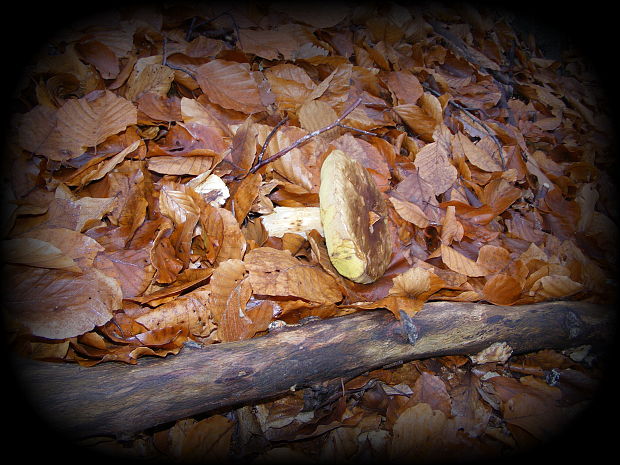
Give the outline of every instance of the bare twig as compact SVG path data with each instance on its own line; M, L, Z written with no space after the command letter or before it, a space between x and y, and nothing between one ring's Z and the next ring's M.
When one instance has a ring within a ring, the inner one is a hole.
M353 127L346 125L342 124L338 124L337 126L344 129L360 133L365 135L372 136L377 136L377 134L372 133L372 132Z
M277 123L277 124L268 135L257 158L257 162L259 165L262 161L265 152L271 140L276 133L279 128L289 119L288 115L286 115L282 120Z
M458 109L467 116L475 123L481 126L498 147L498 153L500 158L501 164L503 169L506 169L505 161L503 153L503 148L497 137L493 132L481 119L477 117L470 111L465 107L456 102L452 98L447 102ZM423 88L437 97L441 95L440 93L429 87L423 84L422 83Z
M340 124L355 108L361 104L362 98L360 97L353 102L334 122L324 127L310 133L298 139L294 143L271 156L259 162L253 167L250 169L248 174L252 174L256 172L261 168L269 163L276 160L292 150L302 145L309 140L340 125Z

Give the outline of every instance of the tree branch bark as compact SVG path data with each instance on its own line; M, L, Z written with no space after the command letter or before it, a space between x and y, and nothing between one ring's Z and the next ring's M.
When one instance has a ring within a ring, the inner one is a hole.
M185 347L180 354L162 359L144 358L136 365L107 363L88 368L67 364L57 364L15 358L15 370L34 407L57 431L72 437L130 433L204 412L246 404L335 378L349 379L367 371L402 361L453 354L474 354L495 342L507 342L517 354L547 348L567 348L587 344L598 345L609 343L613 336L613 308L580 302L555 302L513 307L507 307L470 303L430 302L412 319L396 320L387 310L366 311L332 319L311 321L304 325L290 326L254 339L199 348Z

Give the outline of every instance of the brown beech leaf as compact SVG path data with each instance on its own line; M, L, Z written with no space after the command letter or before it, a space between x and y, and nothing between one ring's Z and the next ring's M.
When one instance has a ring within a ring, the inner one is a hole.
M483 288L482 293L485 300L498 305L510 305L517 301L520 296L522 289L520 282L515 278L507 274L499 273L489 278Z
M433 185L421 177L417 168L416 171L410 174L397 185L395 191L402 199L413 203L422 209L428 220L437 223L441 221L438 211L439 204L435 195Z
M413 387L414 394L408 400L408 405L414 405L418 403L426 403L434 410L441 411L447 416L451 416L451 399L444 382L440 377L424 371L416 381Z
M404 296L417 297L428 291L431 286L431 279L429 270L419 267L413 267L393 279L394 284L388 293L391 295L399 295Z
M246 267L243 261L236 259L231 259L221 262L213 273L210 282L211 290L210 303L211 313L215 322L220 322L222 316L226 311L229 301L234 291L246 275ZM235 310L239 313L239 307ZM245 302L249 299L249 294ZM251 285L250 288L250 295L251 293Z
M198 462L207 456L216 461L225 461L228 455L235 427L235 422L222 415L213 415L200 421L192 420L192 424L180 434L175 435L179 440L179 444L174 444L171 450L176 459L182 462L189 463L194 463Z
M217 213L220 217L222 222L222 241L214 263L218 264L225 260L234 259L242 259L245 253L247 246L245 238L234 215L228 210L221 208L217 208Z
M545 299L555 299L568 297L582 290L583 288L583 284L573 281L569 276L559 275L551 275L542 277L532 285L530 292L534 292L539 296Z
M24 115L21 119L18 132L18 139L20 144L24 149L37 154L43 155L52 160L62 161L81 154L81 143L73 141L72 143L65 140L56 127L57 119L57 110L43 105L38 105Z
M247 64L216 59L200 66L197 70L197 80L201 88L212 102L219 104L223 107L251 114L259 112L265 109L260 96L258 85Z
M416 154L415 165L418 168L419 176L433 186L435 196L444 192L453 185L457 178L457 169L449 162L448 154L444 147L444 144L437 142L433 142L426 145Z
M230 154L226 157L226 161L230 161L238 171L244 173L249 170L252 166L256 157L257 149L257 128L249 116L248 118L236 131L232 139L232 144Z
M148 92L142 94L136 101L139 112L139 119L143 120L145 115L154 122L163 122L180 121L182 118L180 107L180 98L175 96L171 97L162 96Z
M441 244L440 248L442 260L448 268L458 273L472 277L488 275L488 270L478 264L474 261L459 252L453 248L444 244Z
M135 101L142 95L146 93L151 93L162 97L166 96L174 79L174 70L167 66L161 65L162 58L159 54L152 56L138 59L131 74L128 79L126 85L125 96L128 100Z
M161 212L168 217L177 225L181 225L186 222L192 217L197 217L200 213L199 207L196 205L196 201L189 189L177 190L167 186L163 186L160 191L159 202Z
M423 210L414 203L403 200L390 195L389 199L398 214L405 220L421 228L426 228L430 223Z
M242 180L239 183L235 192L231 198L231 203L234 214L237 221L241 225L246 217L259 193L259 189L262 179L261 175L257 173L254 173L247 176Z
M300 298L310 302L323 303L333 303L338 302L343 298L337 282L320 268L303 262L291 256L290 252L266 247L262 247L249 251L246 255L244 261L248 270L250 282L256 295L278 296Z
M157 156L148 159L148 169L156 173L172 175L191 175L195 176L211 170L214 164L214 156Z
M483 193L480 199L483 203L491 207L496 216L502 213L524 194L519 188L512 185L507 181L503 179L497 179L488 183L483 190Z
M48 210L43 223L38 227L43 228L62 228L71 229L80 232L84 231L100 223L101 219L114 208L116 201L114 197L106 198L101 198L85 197L77 198L67 191L60 187L56 190L54 199L49 205Z
M403 71L391 71L386 78L386 83L392 94L394 102L398 105L415 104L424 93L424 89L417 78L409 72Z
M190 334L201 337L206 337L213 331L214 327L210 322L210 286L206 285L198 288L172 301L159 306L137 317L135 321L144 327L150 330L160 329L169 327L178 328L183 328Z
M410 103L393 106L396 112L413 131L419 134L420 138L427 142L433 142L433 134L437 126L443 122L443 112L440 101L433 95L425 92L419 99L417 104Z
M155 273L155 269L150 263L150 255L148 250L144 249L120 249L115 251L100 253L95 260L96 267L111 277L119 281L125 299L134 297L143 293L150 284Z
M319 169L317 165L318 161L317 144L317 140L311 139L300 147L294 148L270 164L268 168L272 169L292 183L302 188L306 192L311 192L318 193L318 187L320 184L320 178ZM296 141L307 134L304 130L296 127L289 127L288 126L280 129L271 140L267 150L265 156L271 156L279 151L288 147ZM259 125L259 142L262 144L271 130L271 128Z
M50 228L48 229L35 229L24 233L21 237L36 239L52 244L60 250L65 256L69 258L83 270L93 266L93 262L97 254L105 250L97 241L83 234L76 231L63 228Z
M269 68L265 71L265 75L269 82L272 92L275 94L277 106L283 110L291 110L296 111L309 97L317 86L303 69L293 64L280 64Z
M127 299L141 304L146 304L152 307L157 306L175 299L183 292L196 287L204 285L212 274L214 270L213 268L202 268L198 269L187 269L180 273L173 284L159 288L158 290L154 290L155 286L149 288L150 294L139 296Z
M285 60L291 60L295 58L295 53L299 46L293 35L287 31L275 29L273 30L263 30L239 29L239 39L240 48L246 53L250 53L269 60L275 60L281 57Z
M389 189L391 174L388 164L383 155L375 146L359 138L354 138L351 134L346 134L331 142L334 147L342 151L351 158L357 160L363 167L367 169L372 176L379 190L383 192Z
M114 51L100 41L95 40L91 40L78 43L74 46L76 51L85 62L93 65L101 75L102 79L115 79L120 72L120 68L118 58Z
M26 265L35 267L59 269L76 272L80 272L81 268L76 264L72 258L63 253L60 249L48 242L33 238L17 238L0 241L0 250L5 261L9 263Z
M112 170L125 159L125 157L137 149L142 141L137 140L117 154L94 165L77 170L69 179L65 180L65 185L82 187L91 182L100 179Z
M441 452L448 437L445 430L448 426L448 421L445 414L439 410L433 410L429 404L421 402L409 407L400 413L393 427L393 435L390 443L389 452L390 460L400 462L436 457ZM412 434L413 430L417 434Z
M507 267L511 260L509 251L501 246L497 246L486 244L480 248L477 263L483 267L491 273L495 273L501 271L506 267Z
M15 266L6 269L5 281L11 292L4 299L9 316L28 329L33 335L51 339L63 339L77 336L105 323L110 320L114 311L121 308L122 293L119 283L95 268L90 268L79 274L62 270Z
M453 136L452 141L452 146L462 151L469 161L470 163L484 171L492 172L497 171L503 171L502 167L499 161L494 158L486 151L476 145L466 136L460 132Z
M79 146L82 150L100 144L108 137L126 129L126 127L137 123L137 109L131 102L107 90L105 91L95 91L82 98L67 100L57 113L57 129L68 146L73 147ZM72 156L81 155L81 150L78 154L73 152Z
M302 128L310 133L320 129L334 122L338 117L337 112L328 104L319 100L308 100L299 108L298 115L301 128ZM338 128L335 128L320 135L324 138L330 139L338 135Z
M456 211L454 206L448 206L446 209L446 213L443 220L440 238L443 244L450 245L454 239L458 242L463 238L464 231L463 227L460 222L456 219Z
M232 290L226 302L226 306L218 322L218 336L221 341L226 342L245 339L252 337L255 333L252 327L252 321L246 314L246 306L252 294L252 287L247 277L239 282Z

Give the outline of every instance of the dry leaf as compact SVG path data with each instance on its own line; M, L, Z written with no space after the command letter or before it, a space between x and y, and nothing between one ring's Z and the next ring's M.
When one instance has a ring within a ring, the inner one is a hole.
M444 145L438 142L433 142L426 145L416 154L415 165L418 169L419 176L432 185L436 196L444 192L453 185L457 178L457 169L449 162L448 154L444 147Z
M393 196L388 197L388 198L401 218L421 228L426 228L430 223L423 210L415 204L398 198Z
M424 93L424 91L418 79L414 75L409 72L401 71L392 71L387 75L386 82L393 97L394 103L398 105L415 104Z
M211 287L210 305L213 318L216 322L220 321L227 308L229 300L240 283L244 278L246 270L244 262L238 259L230 259L220 263L213 273L210 283ZM250 298L248 294L246 301Z
M447 426L447 420L445 414L438 410L434 410L426 403L419 403L404 410L398 417L393 427L393 434L389 450L390 460L395 461L423 460L425 458L437 457L446 440L445 430Z
M443 112L440 101L433 95L425 92L419 99L418 104L411 103L394 106L394 110L415 133L419 134L420 138L427 142L433 142L433 134L438 125L442 123L443 119Z
M453 147L458 147L466 156L470 163L484 171L492 172L497 171L503 171L501 164L486 151L482 149L475 144L467 137L463 134L459 132L453 136L452 143Z
M33 238L17 238L15 239L3 240L0 244L0 250L5 261L9 263L27 265L35 267L66 270L80 273L81 268L75 263L73 259L66 255L58 248L48 242Z
M210 321L210 286L206 285L198 288L172 301L159 306L137 317L135 321L149 330L153 330L169 328L182 328L190 334L204 337L209 335L214 328Z
M532 285L530 292L535 293L539 296L545 299L555 299L568 297L582 290L584 286L580 283L573 281L570 277L562 275L551 275L542 277Z
M244 261L249 273L249 278L256 295L278 296L293 298L299 298L312 302L325 304L338 302L342 299L342 295L335 280L321 269L315 266L303 263L299 260L291 256L289 252L266 247L262 247L249 251L246 255Z
M429 290L431 286L431 279L429 270L419 267L413 267L393 279L393 285L389 292L390 295L397 295L414 297L418 297Z
M507 267L511 260L509 251L503 247L490 245L491 244L485 244L480 248L477 263L483 267L491 273L495 273L501 271L506 267Z
M470 277L483 276L488 274L488 270L478 264L474 261L447 245L441 244L441 256L444 263L447 267L456 272Z
M482 295L486 301L499 305L510 305L516 302L520 296L522 291L522 284L514 277L506 274L500 273L489 278L482 289Z
M453 240L460 242L463 237L464 231L463 227L460 222L456 218L456 211L454 206L448 206L446 209L446 213L444 217L442 225L440 238L442 242L447 245L451 244Z
M81 150L100 144L108 137L126 129L126 127L137 122L137 109L131 102L108 91L95 91L80 99L70 99L57 111L57 129L65 142L70 148L79 146ZM78 154L73 152L72 156L82 155L80 150Z
M197 80L201 88L211 101L227 108L250 114L256 113L264 110L256 80L252 75L248 64L216 59L200 66L197 70Z
M78 170L68 179L64 182L70 186L75 186L82 187L91 182L100 179L111 171L126 158L125 157L137 149L142 141L136 140L130 145L112 157L102 161L93 166L88 166L87 169L82 169Z
M24 267L7 268L6 283L11 292L4 300L9 316L28 329L33 335L51 339L63 339L80 335L106 323L112 317L113 311L121 308L122 293L119 283L98 270L93 268L77 273L61 270Z
M162 57L157 55L138 59L131 74L128 79L126 86L125 96L128 100L135 101L145 93L150 93L162 97L166 96L174 79L174 70L167 66L161 65Z
M330 105L322 101L314 100L309 100L302 105L298 111L298 115L301 127L310 133L320 129L332 123L339 117ZM333 128L335 129L323 133L321 136L325 139L330 139L338 136L338 128Z

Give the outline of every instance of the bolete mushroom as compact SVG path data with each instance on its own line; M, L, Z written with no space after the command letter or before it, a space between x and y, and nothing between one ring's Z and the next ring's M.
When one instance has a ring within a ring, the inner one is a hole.
M321 170L321 181L319 194L321 219L329 257L336 270L346 278L359 283L371 283L383 275L390 262L392 252L387 219L388 213L386 204L371 175L360 163L348 156L342 150L333 150L324 160Z

